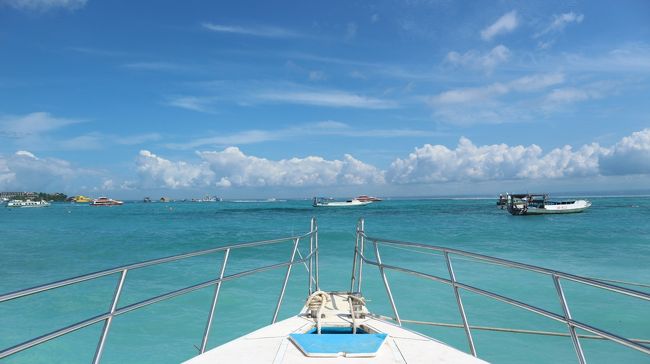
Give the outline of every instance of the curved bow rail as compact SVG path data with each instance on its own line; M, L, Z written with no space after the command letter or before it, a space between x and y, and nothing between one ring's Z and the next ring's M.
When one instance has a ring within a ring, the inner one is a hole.
M650 347L646 345L650 341L627 338L573 319L568 302L562 289L561 280L571 281L643 300L650 301L650 294L584 277L536 266L450 248L374 237L366 235L364 219L360 219L357 225L356 238L350 288L351 292L362 292L363 264L369 264L377 267L385 288L393 312L395 317L383 317L395 321L400 325L404 322L419 324L454 327L457 325L441 324L400 318L385 271L389 270L401 272L452 286L471 354L477 356L471 328L498 331L519 332L531 334L563 334L526 330L513 330L496 328L476 327L469 325L462 300L461 290L468 291L527 310L567 325L579 363L584 364L586 360L580 342L581 337L605 339L650 355ZM468 258L509 268L519 269L550 276L555 287L557 296L563 311L563 315L484 289L460 282L457 278L452 265L451 256ZM438 276L402 267L382 263L379 245L389 245L395 247L420 249L420 253L431 251L441 254L444 258L449 274L448 278ZM371 260L365 255L365 251L370 243L374 252L375 260ZM575 329L582 329L595 336L578 335Z
M0 295L0 303L48 291L62 287L69 286L103 277L119 274L117 285L111 301L109 310L104 313L80 321L26 341L0 351L0 359L4 358L48 341L100 322L104 322L92 363L100 363L112 322L117 316L175 297L187 294L194 291L213 286L214 290L209 313L207 319L200 349L201 353L205 352L222 282L234 280L260 272L286 267L285 275L272 320L272 324L276 322L282 303L293 265L302 264L308 269L308 288L309 294L319 290L318 233L316 219L312 218L309 232L301 235L268 240L250 242L237 244L145 261L113 268ZM124 306L119 307L119 300L129 271L218 252L223 252L223 260L218 278L213 279L189 286ZM247 270L229 275L225 274L231 251L267 245L283 244L292 243L292 252L288 261ZM299 243L305 239L309 239L309 254L302 257L299 250Z

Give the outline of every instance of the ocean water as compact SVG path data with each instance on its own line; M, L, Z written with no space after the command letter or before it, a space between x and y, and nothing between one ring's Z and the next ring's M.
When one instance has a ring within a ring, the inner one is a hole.
M0 209L0 293L4 293L128 263L241 242L281 237L308 232L311 217L316 216L319 225L321 289L328 290L349 290L355 226L358 219L364 216L368 235L451 247L532 264L586 276L650 284L650 197L593 197L593 206L582 214L514 217L496 208L492 199L389 200L357 208L313 208L310 201L187 203L129 203L119 207L92 207L85 205L57 204L41 209ZM176 363L197 355L213 290L207 288L114 318L102 363ZM107 311L118 277L116 275L0 304L0 348L5 348L55 329ZM223 283L208 347L215 346L270 323L284 276L284 268ZM650 303L569 282L562 282L575 319L630 337L650 340ZM562 314L551 277L453 257L457 279ZM473 330L478 357L497 363L576 363L570 338ZM120 305L121 306L212 278L219 273L223 255L219 253L129 272ZM452 289L446 285L388 271L388 277L401 318L455 324L461 323ZM566 332L566 326L526 311L461 290L470 325ZM102 325L96 324L5 359L5 363L90 363ZM383 262L448 277L444 260L438 255L380 246ZM291 244L232 251L226 274L289 259ZM607 341L582 339L588 363L650 363L650 357ZM308 282L305 267L294 267L279 319L296 314L306 299ZM363 290L371 310L391 317L392 313L377 269L364 266ZM466 351L467 345L463 329L409 324L405 325Z

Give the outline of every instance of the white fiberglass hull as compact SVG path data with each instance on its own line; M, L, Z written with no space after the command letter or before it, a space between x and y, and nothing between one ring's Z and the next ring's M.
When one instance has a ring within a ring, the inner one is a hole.
M554 205L552 204L546 205L542 208L528 207L527 211L523 214L529 215L550 214L556 214L577 213L581 212L591 206L591 202L584 200L577 200L571 204L558 204Z
M351 200L353 201L337 202L328 202L318 203L314 206L319 207L342 207L357 206L361 206L366 205L372 203L372 201L365 201Z
M14 203L10 202L8 203L7 203L6 207L11 208L39 208L46 207L50 206L50 203L46 202L32 203L24 204L26 203Z

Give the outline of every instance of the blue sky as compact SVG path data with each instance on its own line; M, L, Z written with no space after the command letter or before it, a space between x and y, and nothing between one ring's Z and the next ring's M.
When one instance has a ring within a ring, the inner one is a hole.
M0 0L0 190L39 190L139 198L145 195L187 197L215 194L227 197L299 197L369 193L385 195L492 194L505 190L584 191L624 191L648 189L650 174L650 6L647 1L596 2L591 1L497 2L405 1L267 2L39 0Z

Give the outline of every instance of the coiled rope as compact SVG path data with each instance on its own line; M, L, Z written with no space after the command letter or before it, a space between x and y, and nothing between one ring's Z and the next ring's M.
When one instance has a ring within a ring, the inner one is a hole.
M317 330L317 334L321 334L321 321L320 321L323 308L328 300L328 294L325 292L320 290L313 293L309 296L307 300L306 305L309 311L314 319L316 323ZM314 316L314 311L316 313Z

